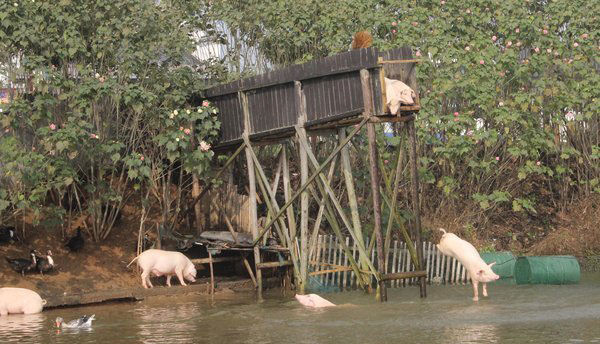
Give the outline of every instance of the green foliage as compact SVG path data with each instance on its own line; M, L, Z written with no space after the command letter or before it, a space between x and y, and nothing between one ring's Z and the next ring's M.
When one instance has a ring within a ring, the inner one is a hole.
M171 109L192 109L193 96L199 92L207 75L200 73L208 66L189 58L196 45L190 36L197 30L209 29L189 1L158 2L147 0L62 0L58 1L20 1L0 3L0 74L13 84L23 86L23 92L3 113L1 127L3 134L0 138L0 171L2 207L12 209L13 215L27 211L41 213L48 205L49 194L64 203L64 193L77 198L79 212L92 215L91 231L96 241L106 238L112 226L114 214L107 215L101 206L109 203L120 209L133 192L129 185L132 179L137 189L149 181L151 174L148 166L141 163L140 152L161 151L160 135L176 135L174 127L184 124L165 121L164 114ZM170 158L184 160L186 171L193 172L202 180L213 152L209 149L193 151L190 145L191 131L180 144L170 150ZM182 116L186 128L193 128L194 139L213 143L220 126L210 107L204 106L192 116Z

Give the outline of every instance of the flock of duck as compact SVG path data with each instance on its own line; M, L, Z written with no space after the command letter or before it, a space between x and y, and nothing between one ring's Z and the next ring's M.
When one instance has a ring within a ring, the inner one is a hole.
M52 251L48 249L45 256L35 249L31 249L28 258L15 258L5 257L5 259L11 268L16 272L21 273L22 276L29 272L38 272L42 275L51 271L56 267L55 263L52 257ZM81 232L81 228L77 228L77 234L68 240L65 245L72 252L80 251L84 247L85 241ZM0 244L13 243L18 240L17 237L15 227L0 227Z

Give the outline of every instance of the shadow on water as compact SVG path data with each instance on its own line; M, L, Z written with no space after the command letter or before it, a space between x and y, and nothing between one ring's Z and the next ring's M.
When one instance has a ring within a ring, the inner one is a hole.
M270 343L522 343L526 342L541 343L600 343L600 274L583 275L581 284L575 285L522 285L498 284L489 286L490 297L473 303L471 285L429 286L427 299L418 299L418 289L414 287L389 289L389 303L376 303L373 296L356 291L321 295L340 306L317 310L305 308L296 302L291 293L283 294L279 289L265 292L264 301L258 302L253 292L226 293L212 297L205 295L193 295L151 298L143 302L49 310L37 315L13 315L0 318L0 343L7 343ZM52 324L57 315L69 320L91 313L97 314L93 329L86 331L70 330L56 331Z

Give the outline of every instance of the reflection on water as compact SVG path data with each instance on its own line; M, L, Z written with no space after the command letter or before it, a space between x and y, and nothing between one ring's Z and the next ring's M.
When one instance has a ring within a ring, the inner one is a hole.
M267 291L263 302L258 302L252 292L224 294L214 296L192 295L173 297L155 297L142 302L47 310L37 315L13 315L0 318L0 343L225 343L435 343L600 343L600 274L586 276L579 285L543 286L492 285L489 289L490 296L476 303L471 301L471 286L429 286L427 299L419 300L417 288L402 288L389 290L389 302L382 304L374 301L374 297L358 291L328 294L326 298L341 306L316 310L303 307L294 300L292 294L282 295L280 291ZM68 321L93 312L97 316L90 331L65 330L57 331L52 321L59 315Z
M41 314L33 314L29 315L15 314L16 315L4 316L0 316L0 338L5 343L9 343L18 342L20 337L24 340L35 339L38 335L44 326L44 322L46 321L46 317Z

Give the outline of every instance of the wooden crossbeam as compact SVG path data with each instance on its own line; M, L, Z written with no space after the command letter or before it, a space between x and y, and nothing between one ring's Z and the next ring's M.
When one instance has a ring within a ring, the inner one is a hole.
M406 279L418 277L418 278L425 277L426 277L427 273L425 270L420 271L402 272L396 273L382 274L381 276L381 280L384 281L391 280Z
M345 145L350 142L351 138L355 136L363 126L367 123L368 119L364 118L351 132L343 143L343 144L338 145L325 161L308 179L290 199L279 211L259 233L257 237L253 240L253 245L256 245L260 239L270 228L274 223L284 212L302 193L319 175L323 169L327 166Z
M294 263L290 260L285 260L287 261L279 262L267 262L256 264L256 267L259 269L275 268L279 267L288 266L293 266Z

